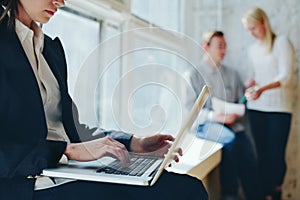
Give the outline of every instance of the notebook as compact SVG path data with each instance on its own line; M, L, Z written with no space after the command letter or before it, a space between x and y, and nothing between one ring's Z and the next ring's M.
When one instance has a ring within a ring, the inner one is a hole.
M130 153L131 162L128 167L124 168L121 166L119 161L110 157L106 157L93 161L87 162L69 161L68 164L58 166L54 168L48 168L43 170L42 175L51 177L66 178L72 179L94 181L114 183L134 185L149 186L154 185L159 178L164 169L173 161L174 156L176 154L179 147L179 143L189 131L199 113L209 96L209 88L205 85L202 90L197 99L185 122L178 133L175 139L172 143L167 153L164 157L147 156L143 155Z

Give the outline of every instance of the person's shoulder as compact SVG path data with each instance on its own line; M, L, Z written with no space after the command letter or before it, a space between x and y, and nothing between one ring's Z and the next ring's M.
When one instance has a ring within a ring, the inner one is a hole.
M293 45L290 40L288 36L286 35L279 35L281 36L277 36L274 43L274 48L278 50L277 51L281 52L285 52L288 48L289 49L293 51L294 49Z
M289 39L287 35L278 35L280 36L276 36L275 43L276 45L276 43L279 44L283 44L290 43Z
M276 40L280 41L283 40L289 40L287 35L277 35L276 38Z
M199 82L199 80L202 80L205 75L204 75L205 73L203 69L203 66L199 65L195 66L189 68L185 70L182 74L185 79L190 81L191 82Z
M237 73L237 70L232 67L228 67L230 66L223 64L220 66L224 69L223 70L229 73Z
M197 70L196 67L191 67L193 68L189 68L185 70L184 70L182 74L183 76L184 77L188 79L193 79L196 74L197 74Z

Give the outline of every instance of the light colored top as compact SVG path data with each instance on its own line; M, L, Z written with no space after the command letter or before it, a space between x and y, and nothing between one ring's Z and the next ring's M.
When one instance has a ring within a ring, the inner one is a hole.
M220 66L216 67L212 67L204 61L202 61L199 66L195 69L186 72L185 76L190 84L192 89L187 89L186 102L186 106L187 110L190 110L194 103L204 84L208 85L211 90L211 96L223 100L227 102L236 103L243 97L244 91L243 85L236 71L221 64ZM208 120L211 120L209 114L213 109L211 101L211 97L207 102L204 109L200 113L200 115L196 122L199 124L203 123ZM245 129L242 123L237 122L231 127L236 133Z
M31 65L39 86L44 107L45 112L48 131L47 139L49 140L66 141L67 143L71 143L65 131L62 123L61 102L61 98L58 83L45 59L42 54L44 43L44 35L42 31L38 25L34 21L32 24L32 30L30 29L18 20L15 21L16 27L16 32L24 50ZM47 177L41 177L37 179L35 186L35 190L37 190L52 187L70 181L69 179L58 179L52 180ZM61 162L66 162L66 157L62 156Z
M283 36L277 36L274 42L273 49L271 53L267 54L264 46L257 42L250 46L249 51L249 57L252 63L252 76L255 80L258 86L263 86L272 82L279 81L281 84L281 86L277 88L268 90L262 93L258 99L254 101L248 101L247 105L249 109L268 112L285 112L290 113L292 112L293 96L293 85L292 76L294 72L294 49L292 45L289 41L287 37Z

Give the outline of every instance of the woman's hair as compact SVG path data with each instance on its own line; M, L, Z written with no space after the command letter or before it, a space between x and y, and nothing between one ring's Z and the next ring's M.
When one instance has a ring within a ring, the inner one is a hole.
M268 52L269 54L272 50L274 42L276 36L274 32L273 32L268 18L265 12L261 9L257 7L255 7L250 9L245 12L242 18L242 22L245 23L249 22L252 23L259 23L264 25L265 29L265 36L264 41L266 45L267 54Z
M18 13L18 6L19 0L0 0L0 6L3 7L4 5L5 9L1 15L0 18L0 22L1 24L5 16L9 13L8 22L8 24L7 24L9 28L14 28L15 26L15 20L16 16ZM2 9L1 7L0 9Z

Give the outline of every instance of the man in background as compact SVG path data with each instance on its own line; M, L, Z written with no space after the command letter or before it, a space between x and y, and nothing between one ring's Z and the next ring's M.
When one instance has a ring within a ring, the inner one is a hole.
M220 173L221 195L223 200L234 200L238 198L240 183L242 187L245 199L249 200L260 199L258 197L256 160L252 145L248 137L245 133L245 127L242 122L242 117L236 113L226 112L221 112L213 108L211 99L216 98L223 101L231 103L238 103L243 96L244 92L244 87L236 71L223 65L222 62L226 53L226 41L223 32L215 30L207 32L203 35L203 48L205 52L203 59L198 67L186 73L188 78L194 92L187 94L187 108L190 109L204 84L208 85L211 89L211 97L201 112L197 122L197 136L203 138L219 142L223 144L222 155L222 159L220 169Z

